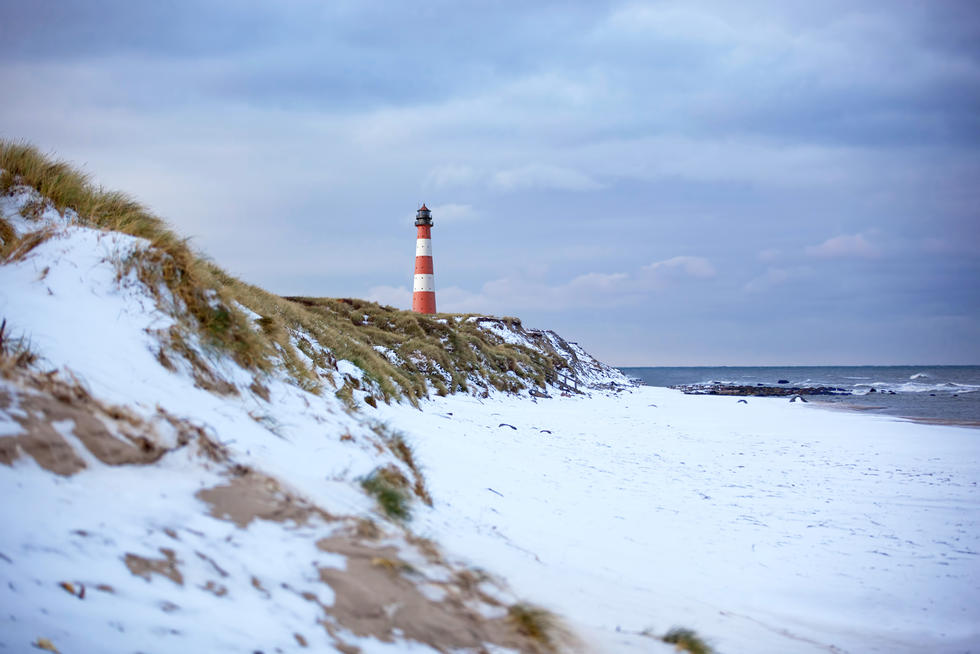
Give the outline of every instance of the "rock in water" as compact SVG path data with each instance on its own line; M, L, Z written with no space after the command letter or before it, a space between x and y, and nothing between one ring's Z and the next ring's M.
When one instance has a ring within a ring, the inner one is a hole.
M796 395L851 395L850 391L842 388L834 387L784 387L737 385L712 383L708 384L679 385L670 387L688 394L704 395L757 396L777 396L790 397Z

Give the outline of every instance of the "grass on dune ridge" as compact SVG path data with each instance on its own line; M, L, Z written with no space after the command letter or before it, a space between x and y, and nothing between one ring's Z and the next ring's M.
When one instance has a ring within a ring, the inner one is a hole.
M505 342L480 324L493 319L471 314L421 315L358 299L281 297L233 277L198 254L161 219L124 193L102 189L69 163L45 155L32 145L0 140L0 195L8 195L28 186L39 194L20 211L27 219L40 217L49 207L85 226L146 238L152 246L118 264L120 277L134 273L176 317L182 328L161 335L160 361L166 365L174 354L188 360L196 371L212 380L216 375L186 345L184 331L196 332L206 345L228 352L242 366L256 373L256 382L278 367L298 386L319 394L331 383L338 359L346 359L364 371L365 384L347 375L340 388L329 389L350 401L353 390L365 390L384 401L405 398L414 404L432 389L441 394L461 392L481 393L491 388L513 392L543 383L565 364L560 355ZM9 222L0 217L0 262L21 258L54 233L43 228L19 237ZM506 318L501 321L520 328L519 320ZM163 297L159 289L167 288L172 298ZM261 316L254 321L245 308Z

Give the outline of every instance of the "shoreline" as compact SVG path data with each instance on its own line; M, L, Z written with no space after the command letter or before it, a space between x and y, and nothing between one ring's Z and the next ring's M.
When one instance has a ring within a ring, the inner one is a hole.
M901 419L921 424L956 426L974 428L980 429L980 421L962 421L950 419L920 417L902 416Z
M680 388L650 385L631 377L635 388L645 387L672 390L694 396L713 397L771 399L789 399L797 395L806 403L831 410L882 416L922 424L952 426L980 429L980 419L939 417L940 416L918 416L901 413L901 408L893 408L886 405L866 405L858 402L836 401L827 397L863 397L867 395L850 393L838 395L822 393L812 394L785 392L778 394L749 394L741 395L733 393L686 393ZM900 397L900 393L884 394L879 397Z
M829 401L815 398L807 401L820 408L869 415L876 415L920 424L963 427L980 429L980 420L968 420L952 418L945 418L922 416L912 416L886 412L890 407L875 405L865 405L854 403Z

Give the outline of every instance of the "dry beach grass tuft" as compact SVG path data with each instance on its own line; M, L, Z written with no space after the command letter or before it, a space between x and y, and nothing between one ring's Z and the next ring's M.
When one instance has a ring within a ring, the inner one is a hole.
M693 630L686 628L674 627L662 637L663 642L675 645L677 650L694 654L713 654L713 649Z

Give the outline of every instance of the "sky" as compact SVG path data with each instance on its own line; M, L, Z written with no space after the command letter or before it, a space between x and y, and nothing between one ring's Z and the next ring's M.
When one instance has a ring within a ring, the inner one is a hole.
M481 1L347 2L213 0L186 2L0 0L0 138L26 141L80 166L100 185L132 194L231 274L284 295L361 297L409 309L415 249L414 212L423 201L432 209L435 277L439 310L517 316L529 327L553 329L614 365L749 365L980 364L980 5L972 0L588 2Z

